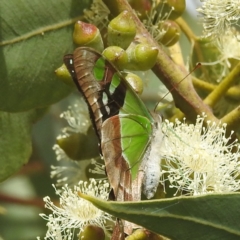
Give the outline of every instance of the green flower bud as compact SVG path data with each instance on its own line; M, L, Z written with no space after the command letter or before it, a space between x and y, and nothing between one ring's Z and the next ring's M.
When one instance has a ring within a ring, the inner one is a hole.
M156 11L160 13L163 17L168 16L168 19L174 20L182 15L185 10L186 6L185 0L167 0L165 1L160 1L156 9Z
M105 234L103 229L97 226L93 225L87 225L87 227L86 225L79 235L79 240L104 240L105 238Z
M85 23L81 21L77 21L74 26L73 36L73 40L75 44L82 46L86 46L91 47L99 51L102 51L104 48L102 38L99 29L95 26L91 24Z
M75 85L69 72L64 63L62 66L55 70L55 72L56 76L60 78L64 83L70 86L75 87Z
M92 128L93 127L89 127L87 134L79 133L74 133L71 135L67 137L57 138L57 143L61 149L63 149L67 156L72 159L74 160L78 160L78 161L97 157L99 155L98 140L95 133Z
M161 37L160 42L164 45L168 47L174 45L179 40L180 36L180 32L181 32L180 28L176 22L169 20L167 20L160 24L162 29L163 28L166 31L162 38Z
M147 13L151 10L151 5L152 5L150 0L129 0L129 3L133 9L137 12L138 17L141 19L143 19L147 17Z
M131 86L135 92L139 95L141 95L143 91L143 82L141 78L137 75L129 72L130 73L123 73L124 76L127 81Z
M119 47L115 46L110 46L105 49L102 54L105 58L111 62L120 70L124 69L128 62L128 58L127 54L125 50Z
M131 15L128 11L124 11L121 13L109 23L108 28L108 44L109 46L113 45L118 46L124 49L128 49L127 48L133 40L136 34L136 27Z
M145 231L144 229L138 229L135 231L130 235L126 238L124 239L127 240L148 240L148 236Z
M150 69L155 65L157 58L158 53L158 49L156 47L152 47L147 44L138 44L136 45L132 45L133 47L130 46L127 50L128 58L129 59L128 64L126 67L127 69L132 70L141 71L145 71Z
M173 8L173 11L171 13L169 18L171 19L175 19L181 16L185 10L186 8L186 4L185 0L167 0L168 5Z
M134 234L132 234L126 238L124 239L127 240L161 240L166 239L161 236L151 232L149 230L143 229L137 229L137 230L132 233Z

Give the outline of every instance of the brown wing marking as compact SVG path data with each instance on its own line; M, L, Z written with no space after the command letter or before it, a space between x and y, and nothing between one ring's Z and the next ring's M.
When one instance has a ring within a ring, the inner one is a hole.
M144 171L139 171L138 176L132 182L131 173L128 163L123 156L122 153L121 141L120 124L119 116L113 116L105 121L102 126L102 138L101 147L105 164L106 170L110 184L113 188L115 196L115 201L139 201L141 198L141 190L142 182ZM136 228L136 225L126 221L124 223L124 232L129 235L132 233L133 228Z
M117 71L112 64L106 61L106 66L101 70L104 71L103 79L101 81L97 81L93 73L96 61L100 58L102 58L101 54L89 48L80 47L76 49L73 54L74 63L74 67L77 78L75 82L78 88L83 94L88 105L91 118L94 126L98 134L99 138L101 138L101 128L104 121L112 116L117 115L124 102L126 90L126 87L123 81L122 81L112 94L109 89L113 76ZM107 95L108 101L104 102L103 95Z
M131 175L129 170L129 166L122 155L121 140L120 125L119 116L113 116L105 121L102 126L102 138L101 147L105 164L106 170L110 183L113 188L116 200L119 201L132 201L131 186L132 182L131 179Z

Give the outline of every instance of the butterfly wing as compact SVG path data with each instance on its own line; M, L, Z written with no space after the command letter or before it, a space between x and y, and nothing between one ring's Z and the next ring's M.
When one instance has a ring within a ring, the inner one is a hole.
M142 116L134 115L117 115L108 119L103 123L102 130L102 137L101 146L104 159L109 180L114 190L117 200L122 201L126 200L130 201L135 200L135 201L140 200L141 193L142 179L144 172L147 157L145 156L150 140L149 136L151 136L152 130L152 125L150 124L148 119Z
M64 61L78 88L82 93L86 101L89 108L90 115L92 122L100 141L102 153L106 166L107 173L110 183L114 190L115 196L117 200L136 200L140 199L141 180L144 168L144 156L150 142L153 129L153 120L150 114L142 102L126 81L110 62L102 58L101 54L90 48L85 47L81 47L76 49L72 55L65 55Z

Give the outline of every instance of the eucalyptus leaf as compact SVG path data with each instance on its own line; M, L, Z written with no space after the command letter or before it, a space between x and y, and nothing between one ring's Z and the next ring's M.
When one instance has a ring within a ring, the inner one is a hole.
M20 169L23 165L27 163L30 157L32 151L31 136L31 128L32 124L38 116L37 110L31 110L31 111L20 113L14 113L0 112L0 161L1 165L0 172L0 182L4 180Z
M72 39L72 35L73 25L76 20L80 19L84 8L86 8L89 1L75 0L44 0L40 1L36 0L25 0L21 1L15 0L10 1L6 0L0 1L0 97L0 111L15 112L24 111L40 107L44 107L56 102L68 95L73 89L57 79L54 73L55 70L62 65L62 59L65 54L73 51L74 47Z
M235 240L240 239L240 233L239 222L240 210L239 206L240 196L239 192L234 194L214 194L197 197L179 197L168 199L134 202L122 202L104 201L81 193L80 196L92 202L97 207L119 218L124 219L142 226L154 232L165 236L171 239L182 240L192 239L203 240Z

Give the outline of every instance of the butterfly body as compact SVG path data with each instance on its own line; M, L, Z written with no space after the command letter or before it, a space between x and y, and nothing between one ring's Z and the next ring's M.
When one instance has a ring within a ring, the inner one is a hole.
M145 180L148 174L146 174L148 158L151 153L151 143L157 133L158 125L141 100L114 66L109 62L103 58L101 54L90 48L84 47L80 47L75 50L73 54L65 55L64 62L79 90L83 95L89 108L90 116L99 139L101 147L101 153L105 162L106 171L111 185L114 191L115 196L117 201L127 201L140 200L143 181L149 182Z

